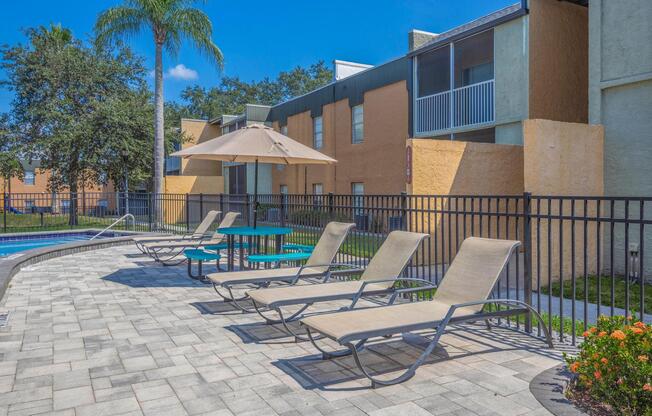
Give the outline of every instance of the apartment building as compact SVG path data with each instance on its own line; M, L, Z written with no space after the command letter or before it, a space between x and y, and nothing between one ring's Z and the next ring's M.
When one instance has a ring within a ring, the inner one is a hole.
M270 107L250 105L244 114L197 122L198 138L213 136L252 123L266 123L281 132L338 160L335 166L265 166L261 172L261 193L317 193L394 194L404 191L415 194L517 194L527 191L546 193L576 192L598 194L603 192L601 130L589 127L588 9L582 1L523 0L518 3L439 34L415 30L408 34L408 47L405 55L377 66L335 61L335 79L329 84L304 95ZM560 170L555 178L541 172L552 163L559 163L561 148L568 154L579 144L596 150L576 156L589 159L579 177L573 169ZM250 167L223 165L224 192L241 193L249 191L253 176ZM220 172L218 162L205 162L212 165L211 172Z

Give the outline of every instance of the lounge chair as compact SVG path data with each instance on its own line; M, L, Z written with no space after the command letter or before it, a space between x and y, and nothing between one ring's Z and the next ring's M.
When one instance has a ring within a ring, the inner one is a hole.
M153 242L144 244L146 252L157 261L167 265L175 265L180 264L186 261L185 257L180 259L174 260L183 253L185 249L196 249L206 247L214 250L218 250L225 247L224 236L218 232L220 228L231 227L240 214L237 212L228 212L223 217L215 232L212 235L190 240Z
M366 267L359 280L347 281L339 281L330 283L296 285L254 290L247 292L259 314L269 323L281 323L289 333L293 335L295 339L303 341L307 339L296 333L288 326L287 322L296 319L307 308L316 303L339 300L349 300L352 304L342 309L352 309L361 298L366 296L387 295L394 297L401 293L431 290L435 288L429 281L422 279L400 277L405 268L427 234L399 231L393 231L387 237ZM300 310L288 318L284 317L281 307L301 305ZM277 312L279 319L271 319L262 314L261 306ZM398 282L411 286L402 288L395 287Z
M146 236L134 237L133 240L140 251L147 254L147 250L143 245L147 243L180 241L185 240L197 240L205 237L210 227L221 213L220 211L212 210L209 211L201 222L192 233L188 233L183 235L162 235Z
M275 282L294 283L306 278L328 278L331 274L345 272L354 272L360 269L352 265L333 262L340 247L355 224L350 223L330 222L324 230L306 263L299 267L277 268L207 274L207 278L212 282L216 293L226 301L231 302L244 312L255 312L242 306L238 302L247 299L248 295L237 297L233 295L233 289L238 286L255 287L266 287ZM221 293L218 287L227 290L229 295ZM345 267L345 271L335 271L336 267Z
M532 307L521 301L510 299L489 299L495 285L515 249L521 244L517 241L501 240L471 237L464 241L439 286L432 300L428 301L407 303L306 317L301 320L301 324L305 326L309 337L315 347L321 352L324 359L353 354L355 362L362 373L370 380L373 387L400 383L414 376L417 369L433 351L449 324L483 320L530 312L542 323L541 317ZM387 380L381 380L371 375L363 365L358 353L370 338L387 337L408 332L434 329L435 333L418 359L400 376ZM318 345L313 333L318 333L348 348L334 352L327 352ZM483 311L484 307L489 304L506 306L506 309ZM542 324L548 345L552 349L552 340L546 326Z

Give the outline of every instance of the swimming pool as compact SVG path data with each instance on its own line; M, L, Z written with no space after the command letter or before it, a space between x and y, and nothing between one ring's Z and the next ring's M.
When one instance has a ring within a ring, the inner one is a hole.
M5 236L0 236L0 257L5 257L17 253L28 250L80 241L90 240L97 232L66 232L64 233L51 233ZM114 233L106 233L96 239L109 238L119 236Z

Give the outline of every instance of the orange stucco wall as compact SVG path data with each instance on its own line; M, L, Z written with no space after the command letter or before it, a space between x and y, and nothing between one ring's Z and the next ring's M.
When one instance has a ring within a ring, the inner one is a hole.
M588 122L588 8L567 2L544 0L530 0L529 5L529 91L529 117L572 122Z
M351 108L347 99L323 106L323 147L320 151L338 160L336 166L289 166L279 169L273 168L273 191L277 193L281 185L287 185L290 193L303 193L305 188L309 194L314 183L322 183L324 192L351 193L351 182L364 182L365 194L395 194L405 190L405 144L408 128L408 94L405 82L399 82L367 92L364 97L364 139L362 144L351 144ZM313 142L313 123L310 111L287 117L288 136L312 148ZM279 129L278 123L274 123L274 129Z

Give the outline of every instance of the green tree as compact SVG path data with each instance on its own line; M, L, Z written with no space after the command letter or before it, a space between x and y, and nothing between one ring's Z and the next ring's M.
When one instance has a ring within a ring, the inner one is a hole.
M153 33L155 48L155 129L154 152L154 192L163 193L164 143L164 124L163 71L162 53L164 49L173 56L178 52L182 39L189 39L198 50L220 66L222 62L222 53L212 40L212 25L208 17L200 10L190 7L192 0L124 0L124 5L111 8L101 13L97 20L95 28L98 41L104 43L135 36L145 28L149 28Z
M322 60L306 68L300 67L279 73L275 79L266 78L257 82L246 82L237 77L224 77L218 86L209 89L199 86L188 87L182 92L181 97L185 104L184 116L198 118L212 118L224 114L238 114L244 110L245 104L250 103L272 105L309 92L327 84L333 80L333 73Z
M151 119L153 112L146 83L146 71L140 59L125 47L111 48L87 46L72 37L66 29L55 26L49 29L43 27L26 31L31 44L1 48L2 66L8 78L2 83L15 91L15 97L12 103L11 129L21 147L21 155L26 158L40 159L40 167L51 171L48 187L54 192L67 188L71 191L70 208L70 224L76 224L77 202L76 195L79 188L91 183L98 183L117 178L117 162L134 165L133 171L143 176L152 160L151 152L139 149L151 149L153 130ZM132 156L126 161L115 157L124 149L131 150Z
M16 142L11 132L11 128L9 124L9 116L6 114L0 114L0 177L4 182L4 192L11 194L11 178L16 177L19 179L23 179L24 175L24 170L18 156L19 152ZM10 204L7 200L6 202Z

